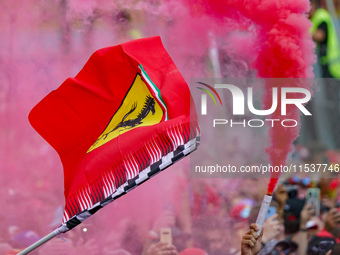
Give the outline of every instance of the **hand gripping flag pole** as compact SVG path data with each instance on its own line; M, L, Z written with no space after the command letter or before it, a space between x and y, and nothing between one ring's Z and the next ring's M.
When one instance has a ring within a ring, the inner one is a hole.
M80 72L73 78L69 78L58 88L51 92L32 109L29 116L30 123L43 138L58 152L64 168L65 206L62 226L19 254L26 254L60 233L65 233L78 225L102 208L194 151L200 143L200 133L196 111L188 86L163 46L159 37L150 37L95 51Z

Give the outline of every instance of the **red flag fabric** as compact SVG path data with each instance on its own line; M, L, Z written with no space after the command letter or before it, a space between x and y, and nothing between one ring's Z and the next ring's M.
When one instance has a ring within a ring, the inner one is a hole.
M65 232L74 227L103 207L194 150L199 142L199 130L196 113L188 86L164 48L159 37L153 37L133 41L112 47L100 49L93 54L80 72L73 78L69 78L57 89L50 93L31 110L29 117L30 123L43 138L59 153L64 169L65 207L62 225L59 232Z

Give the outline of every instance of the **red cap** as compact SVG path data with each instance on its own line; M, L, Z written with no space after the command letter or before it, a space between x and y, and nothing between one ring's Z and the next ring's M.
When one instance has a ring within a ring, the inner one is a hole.
M207 253L203 250L196 248L190 248L186 249L179 253L179 255L207 255Z

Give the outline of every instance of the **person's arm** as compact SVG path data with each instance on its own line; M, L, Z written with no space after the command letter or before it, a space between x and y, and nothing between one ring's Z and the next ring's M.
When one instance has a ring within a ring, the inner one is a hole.
M337 238L339 237L339 233L335 233L337 229L337 226L340 222L340 213L337 208L332 208L327 214L325 221L324 229L335 236Z
M310 220L314 213L312 208L312 204L308 204L310 205L305 205L300 215L300 225L299 232L294 236L293 240L297 243L298 243L298 255L305 255L307 250L308 242L308 236L306 226L307 222Z
M148 248L145 253L145 255L166 255L164 254L173 255L178 255L178 252L175 246L174 245L170 245L166 243L159 242L155 244L151 244Z
M260 252L261 248L262 245L261 245L263 233L263 228L259 237L257 233L257 232L259 229L258 225L257 225L253 223L253 224L250 225L250 230L242 237L241 248L241 255L256 255Z
M281 226L278 220L278 214L274 214L265 221L263 226L266 230L266 233L264 233L262 239L262 243L265 244L269 241L275 238L279 238L278 237L281 233Z

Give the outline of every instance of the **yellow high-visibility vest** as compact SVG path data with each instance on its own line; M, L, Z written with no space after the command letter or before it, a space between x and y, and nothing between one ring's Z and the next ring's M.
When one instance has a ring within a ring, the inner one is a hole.
M313 34L317 29L322 22L325 22L327 26L327 50L325 56L321 57L320 61L322 65L328 64L329 73L335 78L340 78L340 54L339 43L336 32L334 24L331 16L325 9L319 8L314 14L311 19L313 25L310 31Z

